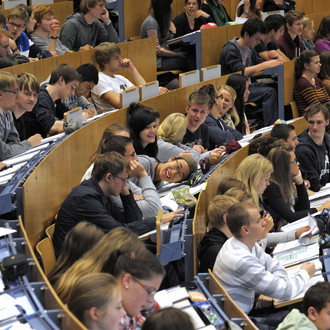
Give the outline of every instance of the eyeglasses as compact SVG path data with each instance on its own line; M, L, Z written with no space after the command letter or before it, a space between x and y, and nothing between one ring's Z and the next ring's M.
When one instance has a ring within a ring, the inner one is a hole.
M10 90L1 90L4 92L12 93L16 95L16 96L19 95L20 91L20 90L18 89L14 91Z
M112 173L113 176L121 180L122 182L127 184L129 180L129 177L125 178L123 178L117 175L113 174Z
M157 291L157 289L155 288L149 287L144 285L144 284L134 277L132 278L148 293L148 296L154 296Z
M129 154L126 154L123 156L127 157L132 157L133 158L138 155L136 154L135 150L133 153Z
M293 160L289 162L292 164L296 164L298 162L296 158Z
M17 27L18 29L22 29L26 27L26 24L20 25L17 24L12 22L8 22L8 24L12 25L13 27Z

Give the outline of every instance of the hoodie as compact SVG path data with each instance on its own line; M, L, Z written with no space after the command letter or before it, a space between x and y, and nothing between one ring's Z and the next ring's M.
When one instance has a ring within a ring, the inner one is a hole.
M297 35L295 39L292 39L287 30L286 30L282 36L281 36L277 42L278 45L281 51L291 60L292 60L300 56L300 55L304 50L304 46L302 40Z
M102 22L96 19L90 26L86 21L82 13L81 12L69 15L61 29L60 36L59 35L60 40L65 46L71 50L78 51L83 46L87 44L94 47L100 43L105 42L119 42L118 36L111 22L109 25L106 25Z
M282 323L280 323L276 330L317 330L317 328L308 318L305 314L301 313L300 313L298 309L293 309L285 318Z

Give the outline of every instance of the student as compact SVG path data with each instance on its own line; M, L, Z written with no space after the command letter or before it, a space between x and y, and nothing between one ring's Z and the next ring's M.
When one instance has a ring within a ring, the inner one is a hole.
M96 243L92 249L88 251L79 259L59 278L54 287L58 295L64 303L67 303L71 290L76 281L82 276L91 273L100 273L102 270L106 261L107 261L114 250L119 249L130 252L145 248L143 241L139 240L137 235L130 230L124 227L119 227L112 230L106 234Z
M81 79L75 91L75 94L62 101L69 110L79 107L81 107L83 111L83 121L85 121L89 118L93 117L96 112L95 106L91 102L87 101L91 94L91 90L98 84L98 72L96 68L93 64L87 63L79 66L76 70L81 75Z
M266 61L273 59L277 59L279 58L285 61L289 61L288 57L280 50L277 44L278 39L283 35L286 23L285 19L282 15L278 14L274 14L267 17L264 22L266 26L266 33L262 36L259 44L255 48L257 55Z
M145 106L139 103L131 103L127 110L127 125L130 131L130 135L133 140L134 147L137 155L146 155L150 157L156 158L158 153L157 136L157 131L158 125L157 125L155 112L157 112L156 110Z
M26 139L25 127L24 122L22 115L26 112L31 112L37 101L39 92L40 91L39 82L35 76L31 74L27 73L22 73L17 76L19 84L19 92L16 105L12 108L13 120L21 141Z
M291 10L294 10L295 8L295 1L289 0L265 0L264 3L263 7L263 11L267 12L272 11L284 10L285 14L286 13Z
M320 54L321 65L321 69L318 75L318 78L321 79L323 85L327 91L327 92L330 97L330 51L325 51Z
M29 20L29 16L26 10L23 6L18 5L9 10L7 18L7 28L11 38L14 42L10 44L10 46L13 52L19 51L21 55L32 58L43 57L45 53L45 51L42 55L42 49L33 43L24 32L26 26ZM48 53L46 57L50 57L57 54Z
M213 270L214 274L231 297L243 311L247 314L251 312L254 303L255 293L257 292L268 297L286 300L290 300L298 294L306 287L308 279L314 276L315 271L315 267L314 263L304 263L301 268L293 277L289 277L284 267L279 264L279 262L264 252L264 250L256 243L267 236L267 232L265 228L266 223L260 216L259 211L252 204L246 203L239 203L234 205L229 209L227 217L227 224L234 237L227 240L218 254ZM270 319L272 327L275 321ZM259 297L258 303L260 304L262 297Z
M204 86L199 90L206 92L210 96L211 102L211 108L210 112L206 118L205 123L208 128L210 149L214 149L217 146L224 146L229 144L233 139L237 141L243 138L242 134L238 131L231 127L230 127L224 122L223 117L227 110L228 106L224 107L224 95L220 93L220 88L217 92L212 84L208 84ZM229 102L225 103L229 105Z
M273 148L269 153L268 158L272 163L274 169L270 179L270 184L263 193L263 202L270 213L274 221L274 228L278 231L280 227L288 222L293 222L307 216L307 213L312 214L319 211L323 211L324 208L330 206L330 201L326 202L317 208L310 208L310 204L307 191L299 167L299 163L293 150L292 146L284 142L281 146Z
M320 56L316 51L310 50L305 50L296 60L295 65L296 79L297 79L293 93L294 99L297 105L299 113L302 116L309 105L318 103L323 104L330 101L330 97L327 92L320 79L315 76L319 73L322 65L320 61Z
M222 117L225 123L229 126L234 129L236 129L236 127L239 123L240 119L234 104L235 101L237 96L235 90L231 87L226 85L222 85L218 90L218 92L223 104L223 113Z
M184 312L184 311L174 307L164 308L153 312L150 315L142 325L142 330L180 330L184 329L187 330L191 330L195 329L193 324L191 318L188 313Z
M304 117L309 127L298 136L299 142L296 148L296 155L299 162L301 171L306 178L310 183L310 189L313 191L318 191L330 181L329 166L330 142L329 136L326 132L326 128L329 124L329 113L326 107L320 104L312 104L305 113Z
M11 110L16 106L18 100L19 88L18 90L19 85L17 77L10 73L2 71L4 72L0 72L0 161L24 152L32 147L40 144L41 140L41 136L37 134L24 141L20 141L19 135L15 127Z
M109 17L109 13L106 8L104 0L82 0L80 4L80 12L70 15L66 20L60 31L60 40L68 49L76 51L89 49L94 47L103 42L119 42L118 36Z
M68 109L62 102L62 101L75 94L75 91L80 82L81 77L74 67L68 64L61 64L52 71L49 83L46 87L41 87L37 103L31 113L25 113L23 117L24 119L26 130L26 135L30 136L36 133L40 133L44 137L50 135L54 135L62 131L64 122L60 120Z
M305 16L304 15L303 26L303 32L300 38L303 42L305 51L306 50L314 50L315 46L314 42L312 40L314 36L315 31L314 28L314 24L313 20Z
M315 40L316 40L315 45L315 50L319 53L330 50L330 42L329 38L330 32L330 15L327 15L322 18Z
M207 211L208 225L209 229L201 241L198 246L197 252L200 264L199 267L199 273L207 273L209 268L212 270L216 259L218 254L222 247L229 237L233 237L226 223L226 218L229 208L233 205L239 202L236 198L228 196L220 195L216 195L212 200L208 206Z
M188 104L186 109L187 114L185 119L186 125L186 133L183 138L182 143L192 148L198 152L202 153L206 152L209 148L209 138L208 127L204 122L206 118L210 112L211 100L208 94L201 90L199 90L191 93L188 99ZM216 148L211 151L210 156L218 157L223 153L224 149L220 147L221 148Z
M113 251L109 258L104 265L102 271L112 274L117 280L121 289L123 306L127 314L122 320L122 329L140 329L145 319L141 314L141 310L147 310L152 309L155 303L154 296L161 284L165 274L164 268L156 256L146 249L139 249L133 252L118 250Z
M61 43L61 42L58 38L60 31L59 21L54 18L55 14L54 10L48 4L42 3L37 3L33 8L34 17L36 21L36 26L33 32L30 37L34 44L43 49L55 52L59 55L63 54L71 50Z
M270 133L270 137L281 140L288 143L292 146L294 152L299 142L294 126L290 124L278 124L274 126L273 127Z
M310 287L306 292L303 299L303 314L297 309L293 309L287 316L279 326L277 330L311 329L318 330L326 330L330 328L330 320L329 316L330 310L330 283L326 282L319 282Z
M54 267L47 277L50 282L53 286L64 273L79 259L83 256L85 252L91 250L94 245L101 240L104 235L103 231L91 223L85 222L80 222L74 227L70 230L65 239L63 245L63 251L60 255Z
M105 329L120 330L121 328L121 318L126 315L122 305L122 297L119 285L114 277L109 274L95 273L82 276L73 286L71 294L68 299L68 306L70 310L88 329L97 330Z
M249 124L246 117L245 110L245 104L247 101L250 93L249 90L249 82L247 77L241 74L232 74L227 78L226 84L234 89L236 93L236 98L234 104L238 114L239 118L239 122L236 129L244 135L250 134Z
M155 229L155 219L153 218L142 220L142 214L127 186L128 174L130 170L130 164L123 156L116 152L111 152L99 156L94 165L91 179L83 181L80 185L74 188L62 204L58 214L53 240L56 257L61 253L64 240L69 230L81 221L85 221L93 223L105 232L107 232L117 227L123 226L131 229L139 234ZM112 195L121 197L123 208L119 208L112 200L107 197Z
M0 28L0 68L5 68L7 67L25 63L30 62L29 58L23 55L20 55L18 51L16 51L12 52L12 51L17 49L16 44L15 45L10 47L10 40L8 31L2 28Z
M250 18L243 24L239 38L235 38L225 44L221 52L219 62L221 66L222 74L224 75L241 71L245 76L249 77L256 73L268 68L276 66L284 62L280 59L276 59L268 61L264 61L258 57L254 49L255 46L258 45L262 36L266 31L265 25L259 18ZM277 94L276 90L273 88L261 83L252 83L249 87L250 94L248 101L262 104L264 125L269 125L274 123L278 117Z
M251 0L249 1L244 1L244 4L241 5L237 8L238 16L244 18L251 18L256 17L260 19L261 18L261 14L262 0Z
M100 68L98 84L92 89L92 95L94 103L99 111L109 111L120 108L120 92L128 89L134 86L129 80L121 75L117 75L116 72L122 69L128 70L132 75L136 86L142 85L146 83L143 78L130 60L126 58L122 59L120 48L116 45L109 42L105 42L97 46L94 55L95 60Z
M303 13L293 10L291 10L285 14L286 24L284 34L278 39L277 43L281 51L291 60L300 56L300 55L304 50L304 46L302 41L300 38L303 32Z
M214 22L219 26L225 25L227 23L232 21L232 20L228 14L226 8L223 6L224 0L204 0L201 6L201 10L205 12L209 15L213 22Z

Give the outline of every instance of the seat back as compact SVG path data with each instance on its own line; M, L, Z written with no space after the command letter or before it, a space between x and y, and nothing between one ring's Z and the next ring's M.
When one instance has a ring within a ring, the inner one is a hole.
M36 248L41 258L45 274L48 275L54 267L56 262L54 249L53 246L51 239L47 237L42 240L36 245Z

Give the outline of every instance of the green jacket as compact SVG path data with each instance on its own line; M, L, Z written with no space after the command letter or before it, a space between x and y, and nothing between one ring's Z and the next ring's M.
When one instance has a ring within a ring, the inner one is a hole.
M277 329L278 330L295 330L293 329L300 330L318 330L316 326L309 320L305 314L301 313L300 313L298 309L293 309L285 318L282 323L280 323Z

